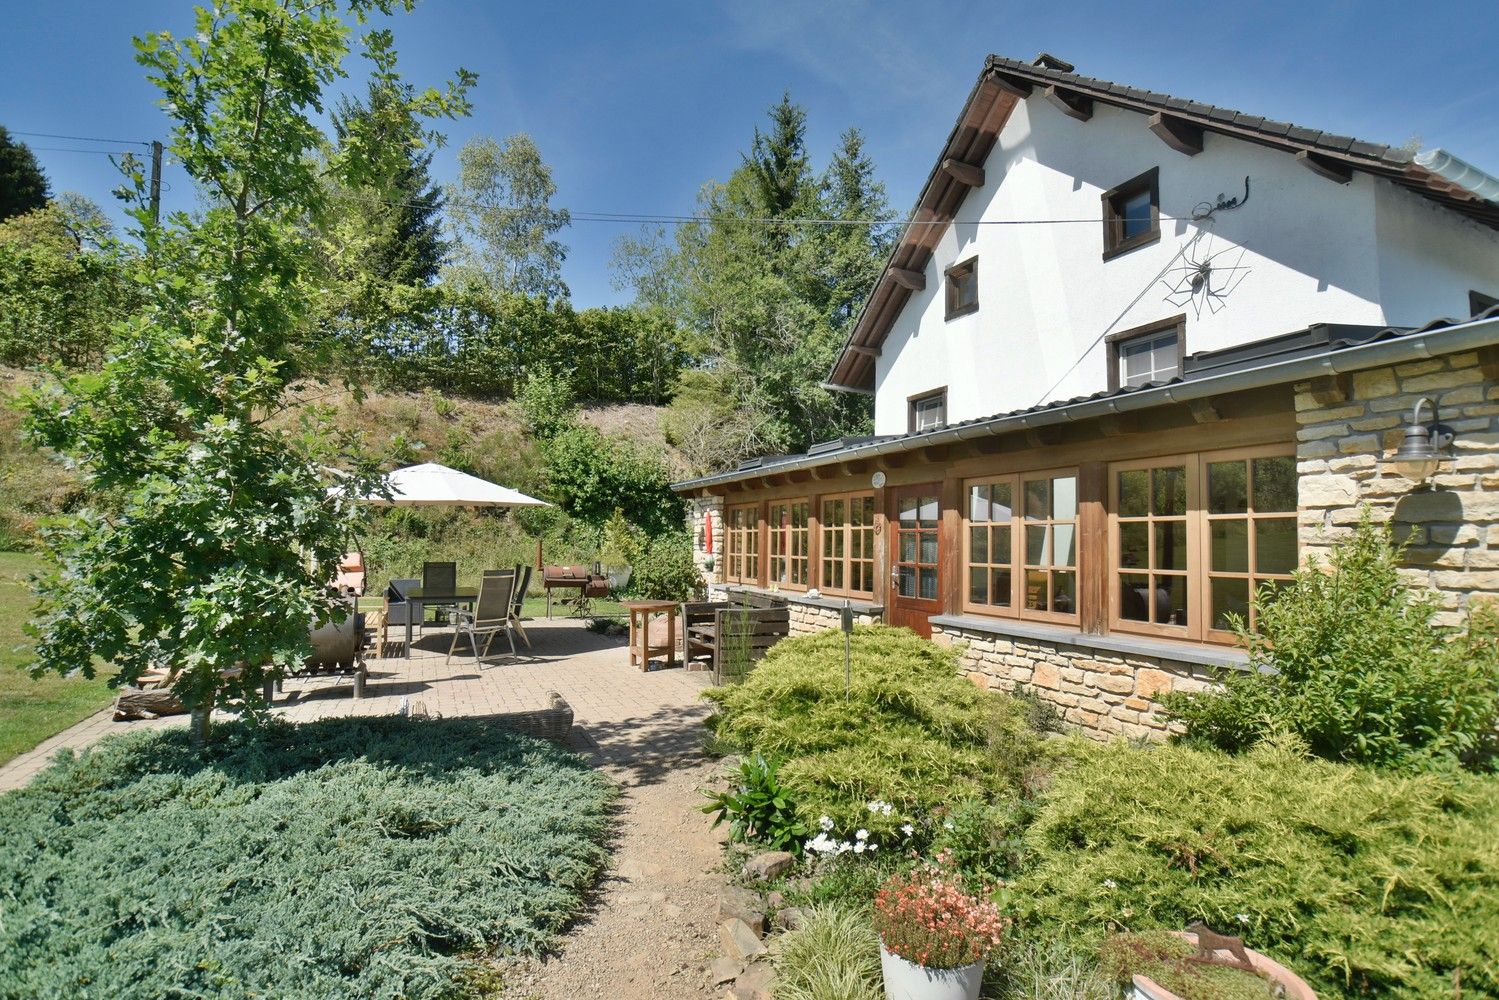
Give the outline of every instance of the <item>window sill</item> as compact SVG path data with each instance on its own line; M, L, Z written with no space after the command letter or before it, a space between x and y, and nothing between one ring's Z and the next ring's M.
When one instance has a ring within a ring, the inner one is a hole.
M951 321L977 312L979 308L979 303L974 304L957 308L945 313L945 321Z
M825 596L810 597L806 592L782 590L774 591L756 586L718 583L710 585L711 590L729 593L736 591L746 591L782 599L791 604L814 607L836 611L841 610L845 599L841 597ZM853 598L848 598L849 605L856 614L875 616L883 615L883 606L870 601Z
M1115 246L1104 250L1101 259L1106 262L1129 253L1135 250L1158 243L1161 239L1161 232L1157 229L1155 232L1123 242Z
M1072 628L1026 621L970 615L936 615L929 620L935 625L1008 637L1060 643L1112 653L1136 656L1144 656L1208 667L1248 669L1248 656L1241 650L1179 640L1170 640L1122 634L1099 635L1084 633Z

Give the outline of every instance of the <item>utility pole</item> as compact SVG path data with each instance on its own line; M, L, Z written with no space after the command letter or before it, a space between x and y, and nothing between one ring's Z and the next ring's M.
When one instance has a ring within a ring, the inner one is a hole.
M152 140L151 145L151 163L150 196L153 224L159 224L160 218L161 173L163 144L159 141Z

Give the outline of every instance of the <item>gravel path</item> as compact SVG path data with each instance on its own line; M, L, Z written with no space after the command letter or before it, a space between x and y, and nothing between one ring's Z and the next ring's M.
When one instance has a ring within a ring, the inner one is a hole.
M601 767L621 784L617 839L612 848L613 866L595 894L593 908L563 940L557 953L540 962L511 968L506 975L504 996L538 1000L574 1000L603 997L625 1000L684 1000L723 995L707 988L705 967L717 954L717 892L724 883L721 841L698 806L704 801L699 792L723 766L704 757L699 750L701 710L684 711L677 727L657 719L648 739L614 739L614 734L590 727L587 734L598 743Z

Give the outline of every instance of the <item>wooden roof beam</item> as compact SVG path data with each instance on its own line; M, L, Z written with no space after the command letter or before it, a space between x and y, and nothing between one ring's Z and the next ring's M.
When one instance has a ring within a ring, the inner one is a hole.
M984 186L986 178L985 169L981 166L968 163L953 157L948 157L943 159L941 166L943 171L960 183L971 188L976 188Z
M1089 121L1093 114L1093 99L1086 95L1073 91L1066 90L1053 84L1046 89L1044 96L1066 115L1084 122Z
M850 352L868 357L875 358L881 357L882 353L882 349L856 344L848 344L845 349Z
M1003 91L1014 95L1020 98L1028 98L1034 90L1031 82L1020 77L996 72L992 78L997 86Z
M1352 169L1346 164L1325 156L1303 149L1295 154L1296 160L1323 178L1342 184L1348 184L1352 178Z
M1148 121L1148 128L1170 148L1185 155L1191 156L1203 152L1204 133L1202 128L1183 119L1163 113L1155 113Z
M887 269L891 279L897 284L911 291L923 291L926 286L925 273L918 271L892 266Z

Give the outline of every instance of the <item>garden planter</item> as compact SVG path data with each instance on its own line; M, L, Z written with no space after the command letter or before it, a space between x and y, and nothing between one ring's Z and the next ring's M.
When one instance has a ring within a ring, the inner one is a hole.
M1317 1000L1316 994L1307 983L1289 969L1269 958L1251 949L1245 947L1244 951L1255 971L1280 987L1286 1000ZM1129 997L1133 1000L1183 1000L1178 994L1166 989L1145 976L1135 975ZM1196 946L1198 942L1197 934L1189 932L1176 932L1178 936Z
M887 1000L975 1000L979 996L985 963L981 962L953 969L931 969L902 958L888 951L881 942L881 962Z

